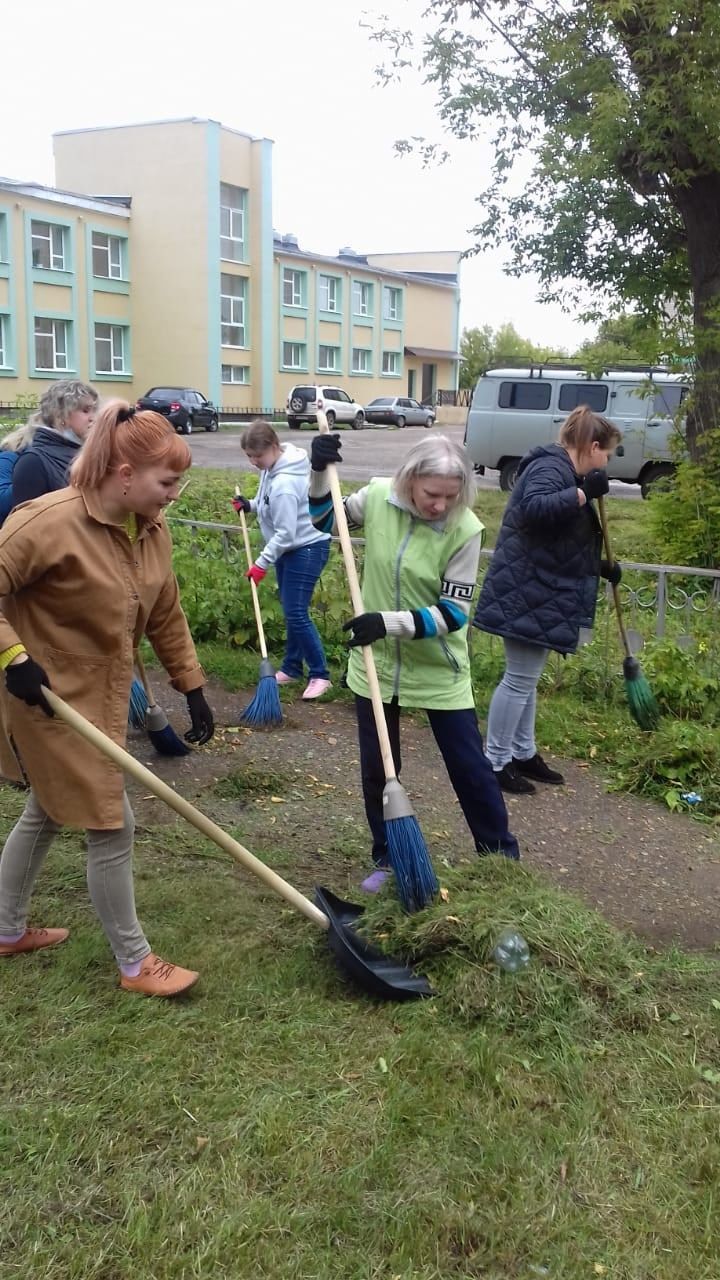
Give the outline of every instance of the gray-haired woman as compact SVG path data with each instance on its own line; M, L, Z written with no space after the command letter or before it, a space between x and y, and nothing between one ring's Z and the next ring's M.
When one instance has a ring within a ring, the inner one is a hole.
M38 413L30 420L36 430L32 443L18 458L13 471L12 507L16 506L29 500L66 487L69 481L69 470L79 451L94 420L97 409L98 395L92 387L76 379L65 379L54 383L42 396Z
M366 892L377 892L387 877L387 855L382 806L384 774L365 671L357 646L373 645L396 769L400 773L400 712L402 708L424 708L479 854L498 853L517 860L518 844L509 831L505 802L484 750L475 714L467 639L467 625L477 573L484 527L471 509L474 490L472 467L465 450L442 435L415 444L393 479L377 479L344 500L350 528L365 528L363 599L367 611L344 625L351 633L348 684L355 695L363 789L367 819L373 836L372 858L376 868L362 884ZM311 442L310 512L316 526L330 533L334 520L324 472L329 462L340 462L340 435L320 435Z

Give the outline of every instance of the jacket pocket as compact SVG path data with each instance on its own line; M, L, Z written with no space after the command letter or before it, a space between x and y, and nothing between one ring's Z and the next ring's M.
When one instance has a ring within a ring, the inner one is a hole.
M106 706L113 696L110 678L111 658L95 654L91 655L73 653L49 647L42 654L52 690L79 710L83 705L92 707L95 712Z

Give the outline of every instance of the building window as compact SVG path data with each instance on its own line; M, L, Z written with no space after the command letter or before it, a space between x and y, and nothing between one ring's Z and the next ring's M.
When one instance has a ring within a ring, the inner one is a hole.
M37 370L48 371L65 371L69 368L68 357L68 321L55 320L36 317L34 323L35 366Z
M0 211L0 262L9 262L8 237L8 232L7 215Z
M354 281L352 290L353 294L353 314L367 316L372 314L373 310L373 284L359 281Z
M95 323L95 367L96 373L117 374L126 372L125 347L125 330L123 326L100 323Z
M402 291L398 288L383 286L383 318L387 320L401 320L402 316Z
M304 369L306 366L306 345L302 343L283 341L283 367L290 369Z
M401 372L400 365L400 352L384 351L382 358L382 373L388 375L399 376Z
M334 372L339 371L340 365L340 348L335 346L320 344L318 350L318 369L323 371Z
M339 301L340 297L340 280L334 276L320 275L318 281L318 309L327 312L338 312L340 309Z
M223 346L246 347L245 316L246 290L246 281L244 277L221 273L221 342Z
M304 305L304 282L305 273L289 268L283 268L283 304L287 306L300 307Z
M92 248L92 265L94 277L108 279L123 279L123 240L118 237L99 232L93 232L91 244Z
M53 270L66 270L66 252L65 235L67 230L64 226L33 220L31 224L32 264L33 268Z
M0 314L0 368L6 368L9 366L8 353L8 341L7 332L8 322L6 316Z
M220 219L221 241L221 258L241 262L245 262L245 227L247 190L225 183L220 183Z
M250 371L249 366L241 365L222 365L221 370L221 378L223 384L249 384L250 380Z
M366 374L371 372L371 359L372 353L370 349L360 348L353 348L352 353L352 372Z

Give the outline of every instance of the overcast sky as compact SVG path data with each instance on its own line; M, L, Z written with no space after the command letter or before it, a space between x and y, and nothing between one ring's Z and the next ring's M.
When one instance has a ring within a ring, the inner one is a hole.
M187 116L210 117L237 129L274 139L274 226L282 232L295 232L303 248L334 254L345 244L364 252L469 248L469 228L479 219L474 199L489 175L489 150L481 145L451 142L452 162L435 170L423 169L419 160L395 156L394 140L409 135L441 136L430 89L414 79L391 89L376 88L374 70L383 53L360 26L363 11L387 13L392 25L410 26L422 10L422 0L362 0L358 6L341 0L127 0L118 8L78 0L37 0L24 6L5 0L3 18L3 63L0 78L0 175L54 183L51 136L57 130ZM467 327L511 321L521 334L536 341L573 348L590 332L557 307L537 303L538 284L531 276L517 282L502 273L502 255L488 253L462 263L462 324Z

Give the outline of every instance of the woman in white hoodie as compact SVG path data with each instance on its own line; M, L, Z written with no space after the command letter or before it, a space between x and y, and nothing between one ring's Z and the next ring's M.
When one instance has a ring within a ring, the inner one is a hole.
M319 697L331 688L327 663L319 633L308 612L314 589L328 558L330 536L314 528L310 519L308 501L310 462L306 452L291 443L282 444L272 426L265 421L256 421L242 433L241 445L251 463L262 473L256 497L249 500L239 494L232 502L236 510L257 515L265 545L246 575L259 585L271 566L275 567L280 599L287 626L285 657L275 677L279 684L286 684L303 677L304 663L308 670L308 684L302 696L307 700Z

